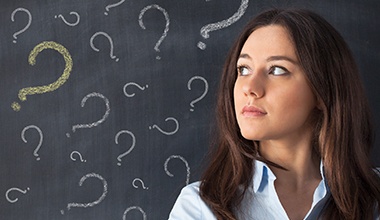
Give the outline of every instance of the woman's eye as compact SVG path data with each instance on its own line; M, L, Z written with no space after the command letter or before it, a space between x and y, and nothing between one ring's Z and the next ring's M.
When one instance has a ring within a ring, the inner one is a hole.
M277 76L287 74L288 72L285 68L276 66L275 66L271 67L271 68L269 73L274 75Z
M249 69L247 67L243 66L239 66L238 69L239 76L240 75L244 76L249 74Z

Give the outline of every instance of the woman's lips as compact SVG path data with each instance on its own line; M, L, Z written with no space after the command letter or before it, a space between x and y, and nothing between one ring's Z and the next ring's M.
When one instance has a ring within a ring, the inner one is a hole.
M243 117L244 116L249 117L261 117L266 115L267 113L263 110L257 107L253 106L245 106L242 110Z

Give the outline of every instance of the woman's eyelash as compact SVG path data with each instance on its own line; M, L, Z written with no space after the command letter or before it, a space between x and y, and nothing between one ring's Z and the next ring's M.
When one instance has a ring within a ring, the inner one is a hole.
M271 74L275 76L279 76L288 74L289 72L285 67L273 65L269 69L268 74ZM249 74L251 70L250 69L250 68L244 65L241 65L237 66L237 71L239 75L244 76Z
M277 66L273 65L274 66L271 66L269 70L269 74L271 74L275 75L275 76L288 74L289 72L286 68L281 66Z
M244 75L242 76L249 74L249 68L247 66L243 65L240 65L237 67L237 71L239 75Z

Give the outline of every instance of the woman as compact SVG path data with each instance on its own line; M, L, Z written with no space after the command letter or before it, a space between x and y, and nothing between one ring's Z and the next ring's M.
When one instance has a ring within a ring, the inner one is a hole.
M312 12L305 10L279 10L275 9L261 13L246 26L228 55L221 81L217 106L218 140L211 153L211 160L200 182L193 183L183 189L168 219L375 219L379 219L380 187L380 178L372 168L369 157L372 141L372 130L368 105L353 56L340 34L324 19Z

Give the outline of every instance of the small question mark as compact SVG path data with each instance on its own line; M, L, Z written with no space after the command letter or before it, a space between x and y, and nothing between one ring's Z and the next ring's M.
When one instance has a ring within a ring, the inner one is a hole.
M134 206L127 208L124 213L123 216L123 220L126 220L126 216L128 212L134 209L135 209L141 212L143 216L143 220L146 220L147 218L146 214L142 208L137 206Z
M69 26L73 26L71 27L78 25L80 21L80 15L76 12L72 11L74 12L71 12L68 14L73 15L76 17L76 22L72 23L69 23L61 14L57 15L59 16L55 15L56 20L57 18L61 18L64 23Z
M95 47L94 43L93 42L94 38L99 35L102 35L106 37L110 43L110 57L116 61L117 63L119 60L120 59L113 55L114 47L112 38L106 33L104 32L96 32L90 39L90 45L93 50L97 52L99 52L99 49Z
M18 188L14 188L16 187L12 188L11 188L7 190L5 195L8 202L13 203L17 202L18 200L18 198L12 199L9 198L9 193L12 191L17 191L23 194L25 194L31 189L28 187L27 186L26 190L22 190Z
M75 154L78 155L81 162L86 162L86 160L83 160L82 155L81 156L80 152L76 151L72 151L74 152L71 152L70 157L72 161L76 161L76 159L74 157Z
M18 96L21 101L26 101L26 96L28 95L41 94L53 91L57 89L65 83L69 77L72 69L73 63L71 56L67 49L63 46L53 41L43 42L37 45L31 52L28 59L30 65L34 66L36 62L36 58L41 51L47 49L53 49L59 52L63 57L65 61L65 68L62 75L54 82L48 85L42 86L24 88L20 90ZM20 104L14 101L11 106L14 111L19 111L21 108Z
M139 89L142 90L146 90L144 89L148 88L148 85L145 85L145 87L133 82L128 82L130 83L125 84L123 88L123 89L125 96L130 97L136 96L135 95L135 93L128 94L127 91L127 87L131 85L135 86Z
M72 129L73 133L78 129L86 128L90 128L95 127L102 123L106 120L109 115L110 111L110 104L108 99L103 95L99 93L94 92L87 95L82 99L81 103L81 107L84 107L88 99L92 97L98 97L104 100L106 107L106 111L102 118L99 120L95 122L87 124L78 124L73 126ZM66 133L67 137L71 137L69 133Z
M118 144L119 144L118 139L121 134L125 133L129 134L132 138L132 145L129 150L128 149L125 153L121 154L117 157L118 161L120 161L120 162L116 164L120 166L121 166L121 159L128 154L134 149L135 145L136 142L135 137L133 133L127 130L122 130L118 132L115 137L115 143Z
M31 125L27 126L22 130L21 135L22 140L26 143L27 143L27 141L25 137L25 133L27 129L33 128L37 130L40 136L39 144L38 145L35 149L33 154L36 158L37 156L36 160L40 160L38 153L38 151L42 145L43 140L43 136L42 132L40 128L34 125Z
M159 6L159 5L154 4L152 5L146 6L146 7L142 9L139 15L139 24L141 28L145 30L146 28L142 20L143 16L147 10L154 8L161 11L164 15L165 17L166 23L165 27L164 32L156 44L154 48L156 52L160 52L159 47L160 45L167 35L169 28L170 23L169 16L165 9ZM162 58L160 56L156 56L156 59L159 60Z
M231 25L237 21L243 16L245 12L248 7L249 0L242 0L241 4L237 12L229 18L225 20L219 22L206 25L202 27L200 32L202 36L204 39L208 39L209 37L209 32L222 29L227 27ZM205 50L206 46L206 44L200 41L197 45L201 50Z
M195 76L193 77L189 80L187 85L189 90L191 90L191 84L194 80L198 79L203 81L205 84L205 90L201 96L191 102L190 105L192 108L191 107L190 111L194 111L194 104L203 99L206 95L208 91L208 86L209 88L207 80L200 76Z
M17 36L24 32L30 27L32 20L32 16L29 10L28 10L24 8L18 8L16 9L12 12L11 17L12 22L13 22L15 21L14 17L17 12L22 11L26 13L27 13L28 17L28 22L27 24L23 29L19 31L14 34L13 35L13 39L14 37L13 43L17 43L16 38L17 40Z
M175 130L171 132L168 132L161 129L161 128L154 124L153 126L149 126L150 131L151 130L155 128L163 134L168 135L172 135L176 133L179 129L179 125L178 121L174 118L173 117L169 117L164 120L167 121L171 120L175 122L176 126Z
M185 164L187 172L186 185L188 185L190 180L190 168L187 161L181 156L177 155L173 155L171 156L165 161L164 165L164 169L167 175L171 177L174 177L174 175L169 171L167 166L168 166L169 161L172 159L178 159L182 160Z
M134 183L139 182L140 182L142 186L142 188L146 190L150 188L146 187L145 188L144 182L139 178L135 178L132 183L133 187L137 189L140 188Z
M103 12L105 13L103 14L108 15L108 13L106 13L109 12L110 8L116 7L122 4L125 0L121 0L120 2L114 4L108 5L106 6L106 10L108 12Z
M102 181L103 185L103 192L101 196L95 201L90 203L69 203L67 206L67 210L69 210L73 207L77 207L84 208L92 207L98 204L103 201L107 194L108 186L107 187L107 182L103 177L98 174L94 173L89 173L81 178L79 182L79 186L82 186L85 180L86 180L89 178L97 178ZM61 210L61 214L63 215L64 214L64 210Z

